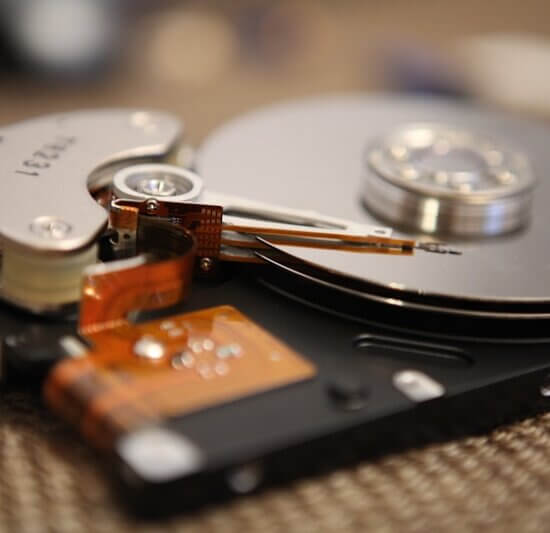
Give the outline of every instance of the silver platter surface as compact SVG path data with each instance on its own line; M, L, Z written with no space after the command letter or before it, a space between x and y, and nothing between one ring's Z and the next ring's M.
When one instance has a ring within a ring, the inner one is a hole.
M480 137L494 139L501 145L514 147L528 160L535 183L530 218L519 230L503 235L470 239L443 237L462 251L462 255L439 254L416 251L413 256L378 255L284 246L284 251L329 273L364 284L364 291L374 293L379 289L405 305L426 299L433 310L453 308L467 314L479 309L496 316L504 314L528 316L533 305L539 317L548 316L546 305L550 303L550 249L548 235L550 219L550 151L548 147L550 128L543 123L463 103L414 97L348 94L279 104L242 116L222 126L207 138L198 153L197 170L210 189L298 208L309 208L326 214L378 225L385 222L366 209L364 199L365 152L388 132L412 123L435 123L473 132ZM434 236L412 231L396 230L394 236L433 240Z

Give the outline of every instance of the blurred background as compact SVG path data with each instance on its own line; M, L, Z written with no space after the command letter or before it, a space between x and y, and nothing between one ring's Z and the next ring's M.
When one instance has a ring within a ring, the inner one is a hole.
M85 107L108 106L139 106L169 109L185 119L190 140L196 143L220 123L251 108L279 100L335 91L410 91L484 100L490 106L503 106L518 112L550 116L550 7L547 0L496 0L488 3L471 0L278 0L188 0L0 0L0 124L44 113Z

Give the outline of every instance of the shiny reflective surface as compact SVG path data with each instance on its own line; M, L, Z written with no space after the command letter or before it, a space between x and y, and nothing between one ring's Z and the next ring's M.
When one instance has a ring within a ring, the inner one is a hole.
M528 167L527 159L519 153L502 147L491 139L480 137L474 131L455 128L451 125L431 124L406 124L386 136L382 136L367 153L367 161L372 170L398 185L427 194L440 196L444 195L453 196L459 199L464 197L481 199L481 195L497 197L515 194L531 187L534 181Z
M106 211L94 201L89 192L89 188L93 189L97 178L95 172L107 166L134 159L157 159L167 155L184 132L179 120L165 113L133 109L101 109L88 111L78 111L44 116L3 127L0 132L0 156L2 160L0 187L2 206L0 213L0 233L3 241L18 247L43 253L71 253L90 245L107 224ZM41 227L46 219L58 221L54 239L52 231L37 231L37 222ZM59 232L60 224L65 228Z
M197 170L212 188L231 187L232 193L300 208L310 208L335 216L344 216L363 223L380 224L380 220L366 210L361 201L361 182L365 152L380 135L405 123L424 122L450 123L488 138L497 137L503 144L514 146L530 160L533 173L538 182L533 202L532 217L527 227L503 236L473 240L445 239L463 251L462 255L416 254L412 257L376 256L324 250L284 248L299 258L322 265L326 269L371 282L394 291L396 299L406 295L403 290L416 294L459 298L467 303L471 299L492 302L550 302L550 251L547 244L550 191L550 182L547 177L550 160L547 144L550 132L545 125L466 105L431 99L369 97L348 95L273 106L228 123L207 139L198 155ZM422 233L401 233L402 236L422 239Z
M366 151L363 200L369 211L399 227L429 233L471 237L491 236L516 230L529 222L534 181L527 156L490 139L477 135L475 131L457 128L451 125L429 124L406 124L381 137Z

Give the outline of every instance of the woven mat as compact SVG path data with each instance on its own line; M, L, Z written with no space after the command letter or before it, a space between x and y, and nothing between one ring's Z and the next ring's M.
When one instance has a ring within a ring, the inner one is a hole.
M550 413L496 430L485 436L468 438L445 444L438 444L369 462L365 461L317 478L302 479L288 486L270 490L165 521L142 523L126 514L109 482L109 475L100 459L81 442L75 434L47 412L36 397L20 391L3 391L0 395L0 531L34 532L115 531L152 532L156 531L229 533L255 531L276 533L336 531L385 532L463 531L506 532L541 532L550 530Z

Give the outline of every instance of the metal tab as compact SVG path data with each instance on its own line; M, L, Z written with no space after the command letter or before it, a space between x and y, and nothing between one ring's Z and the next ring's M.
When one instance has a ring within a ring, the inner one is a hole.
M0 129L0 156L2 163L0 190L2 205L0 212L0 236L6 243L42 253L65 253L75 251L90 244L107 223L107 212L92 199L88 189L92 183L94 171L123 160L147 160L162 158L172 149L182 133L181 123L170 114L138 110L109 109L96 111L83 111L47 116L18 123Z
M429 376L419 371L408 369L397 372L393 377L393 385L401 392L411 400L418 403L437 398L445 394L445 390L444 386Z

